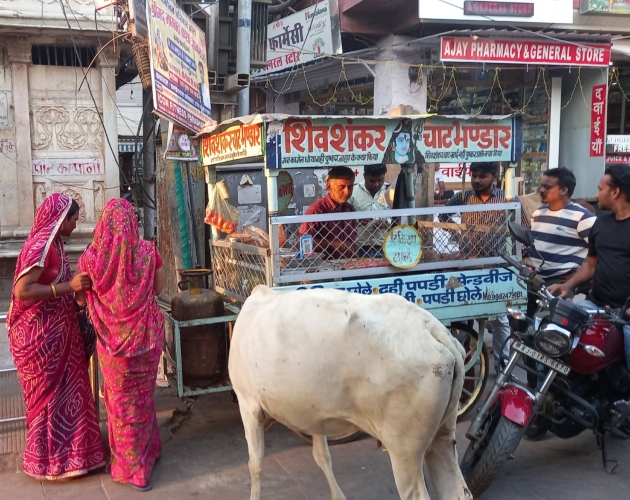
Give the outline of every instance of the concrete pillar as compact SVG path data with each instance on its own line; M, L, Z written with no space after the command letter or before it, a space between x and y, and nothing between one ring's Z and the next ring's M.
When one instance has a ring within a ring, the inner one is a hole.
M412 38L391 35L379 41L377 46L381 49L375 59L388 62L375 65L374 98L374 115L404 115L423 114L427 112L427 77L426 68L419 68L422 62L421 53L416 47L406 45ZM409 168L406 173L408 180L414 178L414 194L415 206L422 207L429 206L430 194L433 185L430 179L428 164L418 167L417 175L413 175ZM399 166L389 166L392 172L401 170Z
M405 63L421 65L422 61L417 48L409 47L406 42L412 38L391 35L379 41L377 45L380 49L376 59L387 62L383 64L377 64L375 68L374 97L374 115L381 115L393 114L398 115L405 115L426 113L427 105L427 80L426 69L413 68ZM414 75L410 78L410 67L415 71L420 71L419 75Z
M106 137L104 137L104 148L105 176L106 186L105 197L106 201L110 199L120 197L120 188L112 189L120 185L120 172L118 164L118 138L117 119L116 96L116 82L115 73L117 69L119 61L119 52L114 52L114 49L107 48L99 55L98 63L102 84L102 113Z
M17 40L8 42L8 53L9 61L12 67L14 119L16 142L16 158L18 202L19 225L23 227L32 225L34 218L34 212L31 143L30 113L28 71L28 66L31 62L31 43L25 40Z

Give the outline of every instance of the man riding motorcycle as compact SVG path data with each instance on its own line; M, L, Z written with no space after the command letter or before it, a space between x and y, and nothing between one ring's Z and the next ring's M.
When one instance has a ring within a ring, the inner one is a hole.
M621 308L630 296L630 169L624 165L613 165L606 168L605 173L598 186L597 200L601 209L611 211L611 213L599 216L593 226L590 234L588 256L574 275L564 283L548 286L548 292L565 297L570 290L587 282L592 279L592 290L587 299L579 304L585 308L608 306L612 308ZM628 368L630 370L630 324L623 327L625 355ZM630 314L630 308L625 314Z

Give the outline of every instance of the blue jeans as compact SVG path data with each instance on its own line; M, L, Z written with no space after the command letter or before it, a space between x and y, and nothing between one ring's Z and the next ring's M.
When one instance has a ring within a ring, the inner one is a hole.
M628 370L630 370L630 325L626 325L623 327L624 347L625 357ZM583 300L575 303L584 308L595 309L600 308L591 301L587 300Z

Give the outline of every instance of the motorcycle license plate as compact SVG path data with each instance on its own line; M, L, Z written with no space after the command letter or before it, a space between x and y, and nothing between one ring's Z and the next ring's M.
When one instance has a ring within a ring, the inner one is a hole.
M548 357L529 347L524 345L519 342L514 342L512 347L516 350L537 361L565 375L568 375L570 371L569 367L553 359Z

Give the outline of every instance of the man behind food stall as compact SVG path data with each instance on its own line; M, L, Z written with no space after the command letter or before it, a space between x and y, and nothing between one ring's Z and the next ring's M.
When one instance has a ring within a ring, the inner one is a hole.
M324 257L334 259L354 257L357 253L357 220L333 220L318 222L305 222L299 227L299 236L308 234L312 236L316 252L321 253ZM331 169L325 179L328 194L310 205L304 215L356 212L355 208L347 201L352 197L355 178L355 174L349 167L339 166Z
M349 201L358 212L388 210L389 206L386 199L386 193L390 186L384 179L388 169L385 164L364 165L364 181L356 185ZM357 240L360 257L383 257L382 246L390 221L386 218L359 219Z
M461 214L461 223L469 229L455 233L460 252L470 258L498 257L505 251L506 240L504 233L492 229L505 227L505 211L499 210L491 210L483 212L465 212ZM457 193L447 202L446 207L466 205L498 204L507 202L505 192L496 186L498 179L500 165L496 162L478 162L470 164L472 189ZM499 370L500 362L504 363L509 356L509 345L510 327L506 316L501 316L489 322L493 333L492 348L495 360L495 370ZM529 221L521 206L521 224L529 227ZM442 215L438 218L443 222L453 222L452 215Z

